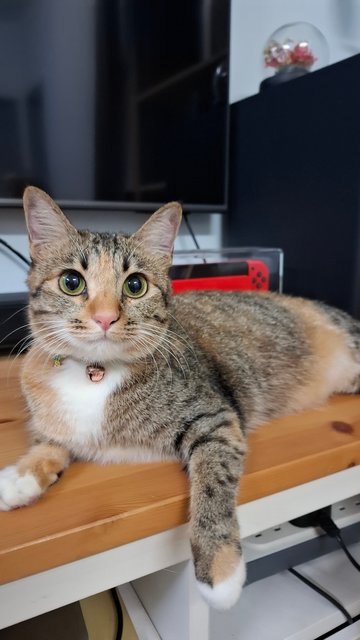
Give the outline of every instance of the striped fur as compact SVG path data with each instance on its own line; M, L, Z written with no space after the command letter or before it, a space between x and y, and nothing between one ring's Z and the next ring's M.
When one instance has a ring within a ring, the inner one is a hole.
M28 278L30 294L29 317L34 339L22 372L22 384L31 414L29 426L35 445L14 470L0 472L0 507L5 508L26 504L47 489L71 458L111 461L179 458L187 469L191 484L191 541L196 575L201 591L211 604L223 609L232 605L240 593L245 574L235 507L239 481L244 463L247 431L272 417L319 405L333 392L356 392L359 385L360 361L360 325L345 314L317 303L274 294L202 292L171 297L168 272L173 244L180 221L180 207L173 203L161 208L134 236L76 231L48 196L30 187L24 197L33 263ZM59 289L59 276L67 269L78 271L87 283L83 294L71 297ZM137 299L127 297L123 288L126 277L140 272L148 282L147 294ZM96 362L105 366L105 379L96 386L86 378L85 365ZM105 334L93 317L100 312L114 313L117 319ZM53 354L60 354L63 365L53 367Z

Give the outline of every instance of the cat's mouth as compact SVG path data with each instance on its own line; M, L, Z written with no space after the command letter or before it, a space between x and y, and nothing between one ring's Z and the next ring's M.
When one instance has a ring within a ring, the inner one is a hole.
M82 332L78 330L74 331L72 327L57 327L57 333L56 340L44 340L43 335L39 336L40 340L52 357L58 355L64 357L72 356L86 362L95 362L104 363L115 360L129 363L138 361L148 357L157 347L158 339L154 340L154 337L149 338L149 335L132 331L130 335L128 331L99 330L91 331L85 328Z
M83 331L79 332L78 329L75 332L72 327L67 330L70 338L73 343L74 340L80 343L84 343L85 342L93 344L94 343L109 342L118 343L124 340L124 338L119 331L113 332L111 329L103 330L99 328L95 329L83 326Z
M68 334L68 344L74 356L86 361L96 361L102 363L117 360L129 363L137 361L144 356L144 348L140 345L136 344L134 340L129 340L127 336L107 331L108 332L100 332L78 335Z
M89 337L86 339L90 342L99 342L104 341L109 342L107 341L118 342L120 338L115 339L115 337L110 334L104 331L101 335L97 335L93 337Z

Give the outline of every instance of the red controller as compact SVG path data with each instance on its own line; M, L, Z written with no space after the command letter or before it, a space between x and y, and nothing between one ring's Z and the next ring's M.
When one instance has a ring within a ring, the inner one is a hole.
M229 275L216 275L173 280L172 285L173 293L175 294L193 290L207 290L211 289L228 291L243 290L248 290L263 291L269 289L269 270L266 264L259 260L253 260L249 259L236 263L232 263L233 270L233 274ZM225 265L229 268L229 262Z

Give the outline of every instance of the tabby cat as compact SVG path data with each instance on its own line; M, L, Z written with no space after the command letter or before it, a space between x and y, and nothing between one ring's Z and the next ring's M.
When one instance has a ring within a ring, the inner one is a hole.
M244 463L247 431L270 418L318 405L334 392L357 392L359 384L360 364L360 324L345 314L321 304L271 293L235 292L192 292L172 297L168 274L175 237L181 221L181 206L171 202L155 212L137 232L130 236L76 230L49 196L35 187L28 187L23 195L32 261L28 281L30 291L29 314L33 342L25 357L22 373L22 386L31 416L29 426L34 445L18 463L0 471L0 509L7 510L33 502L53 484L72 459L94 460L102 463L129 460L139 461L178 457L189 474L191 490L190 536L196 576L200 590L209 603L222 610L235 604L246 577L235 508L238 484Z

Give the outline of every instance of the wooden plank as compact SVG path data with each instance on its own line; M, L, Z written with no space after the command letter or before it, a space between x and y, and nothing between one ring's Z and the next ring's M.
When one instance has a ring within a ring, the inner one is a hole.
M26 508L0 514L0 581L3 583L60 565L186 523L188 512L188 482L179 464L175 462L102 466L89 463L75 463L66 471L61 479L38 503ZM267 424L249 436L249 454L239 496L239 502L243 503L340 471L360 462L360 396L339 396L331 400L325 407L280 419ZM15 462L19 455L26 450L25 409L18 381L20 361L10 361L0 357L0 467Z
M244 478L242 482L240 494L241 502L247 502L345 469L360 463L360 396L338 396L333 398L323 407L278 419L264 425L249 436L249 451Z

